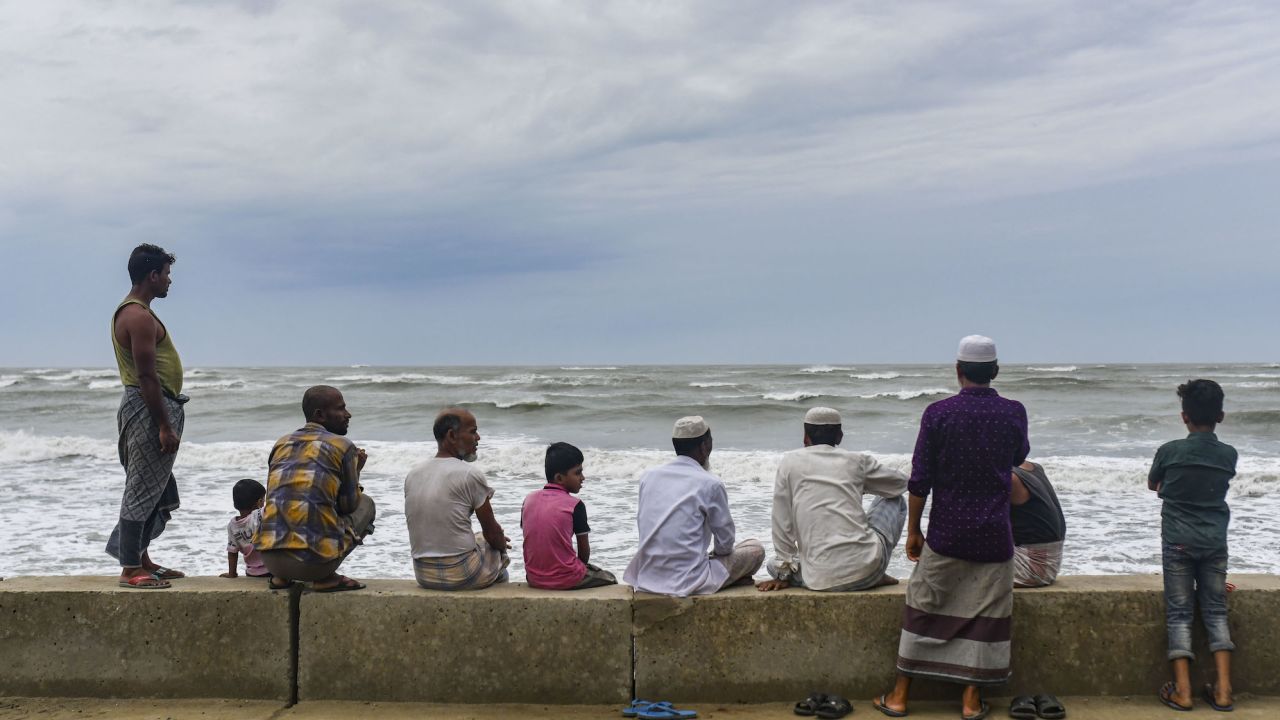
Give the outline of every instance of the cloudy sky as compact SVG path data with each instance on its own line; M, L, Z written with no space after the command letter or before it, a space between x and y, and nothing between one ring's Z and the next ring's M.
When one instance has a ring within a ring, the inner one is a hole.
M945 362L960 335L978 331L996 337L1006 361L1280 361L1280 6L1272 2L574 2L72 2L0 4L0 241L5 262L0 366L111 364L107 319L128 288L126 256L138 242L157 242L178 255L171 296L156 303L188 365L873 362Z

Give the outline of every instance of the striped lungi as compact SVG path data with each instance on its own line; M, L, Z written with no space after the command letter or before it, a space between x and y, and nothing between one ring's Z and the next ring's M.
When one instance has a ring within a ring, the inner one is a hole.
M906 676L935 679L969 685L992 685L1006 682L1010 675L1010 653L1013 570L1012 560L998 563L973 562L937 554L926 545L908 583L897 669Z
M506 569L510 561L507 553L493 549L484 539L482 534L476 534L476 548L468 552L440 557L414 558L413 562L416 581L422 588L440 590L465 590L482 589L498 582L504 582L508 579Z

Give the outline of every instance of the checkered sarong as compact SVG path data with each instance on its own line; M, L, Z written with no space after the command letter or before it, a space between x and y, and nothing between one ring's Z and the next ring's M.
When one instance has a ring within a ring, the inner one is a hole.
M117 415L119 434L118 450L120 461L126 472L125 485L119 513L119 520L108 541L106 551L127 567L137 567L151 540L162 534L172 512L180 506L177 484L172 472L177 455L160 453L158 431L138 387L126 386ZM172 428L180 438L184 428L184 407L186 396L170 397L165 394L162 398Z
M505 582L507 578L506 570L509 560L507 553L491 548L484 539L482 534L476 534L476 549L460 554L439 557L417 558L413 559L415 578L420 586L427 589L444 590L469 590L485 588L497 582Z

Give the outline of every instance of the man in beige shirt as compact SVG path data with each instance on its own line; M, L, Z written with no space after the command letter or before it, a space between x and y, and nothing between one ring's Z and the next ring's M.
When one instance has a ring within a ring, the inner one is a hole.
M757 584L759 590L768 591L794 586L823 591L857 591L898 582L885 573L893 547L899 542L905 522L907 475L883 466L871 456L837 448L843 438L840 414L832 408L812 408L804 419L804 448L784 454L777 471L772 514L772 528L775 557L766 568L774 579ZM863 507L863 494L877 496L867 511Z

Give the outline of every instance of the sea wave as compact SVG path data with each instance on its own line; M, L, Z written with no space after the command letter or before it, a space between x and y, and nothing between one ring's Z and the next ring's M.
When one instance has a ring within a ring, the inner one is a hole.
M1074 365L1064 365L1060 366L1034 367L1036 366L1027 367L1026 370L1030 372L1074 372L1078 370L1078 367Z
M1230 386L1241 388L1262 389L1273 389L1280 388L1280 381L1248 381L1244 382L1234 383Z
M19 384L23 381L23 377L19 375L0 375L0 388L11 387Z
M821 374L844 371L852 371L857 368L850 367L823 365L817 365L803 368L797 372L809 374Z
M766 393L760 396L766 400L771 400L783 402L797 402L822 397L824 393L808 391L792 391L790 392L780 392Z
M850 374L849 377L854 379L863 380L880 380L901 378L903 374L895 372L874 372L876 373L856 374Z
M615 366L568 366L566 367L561 367L560 370L567 371L617 371L619 368Z
M932 389L890 391L856 396L862 399L887 399L891 398L901 400L910 400L929 396L953 394L953 390L942 388L930 388Z
M711 388L734 387L738 384L730 382L690 382L688 387L701 388Z

